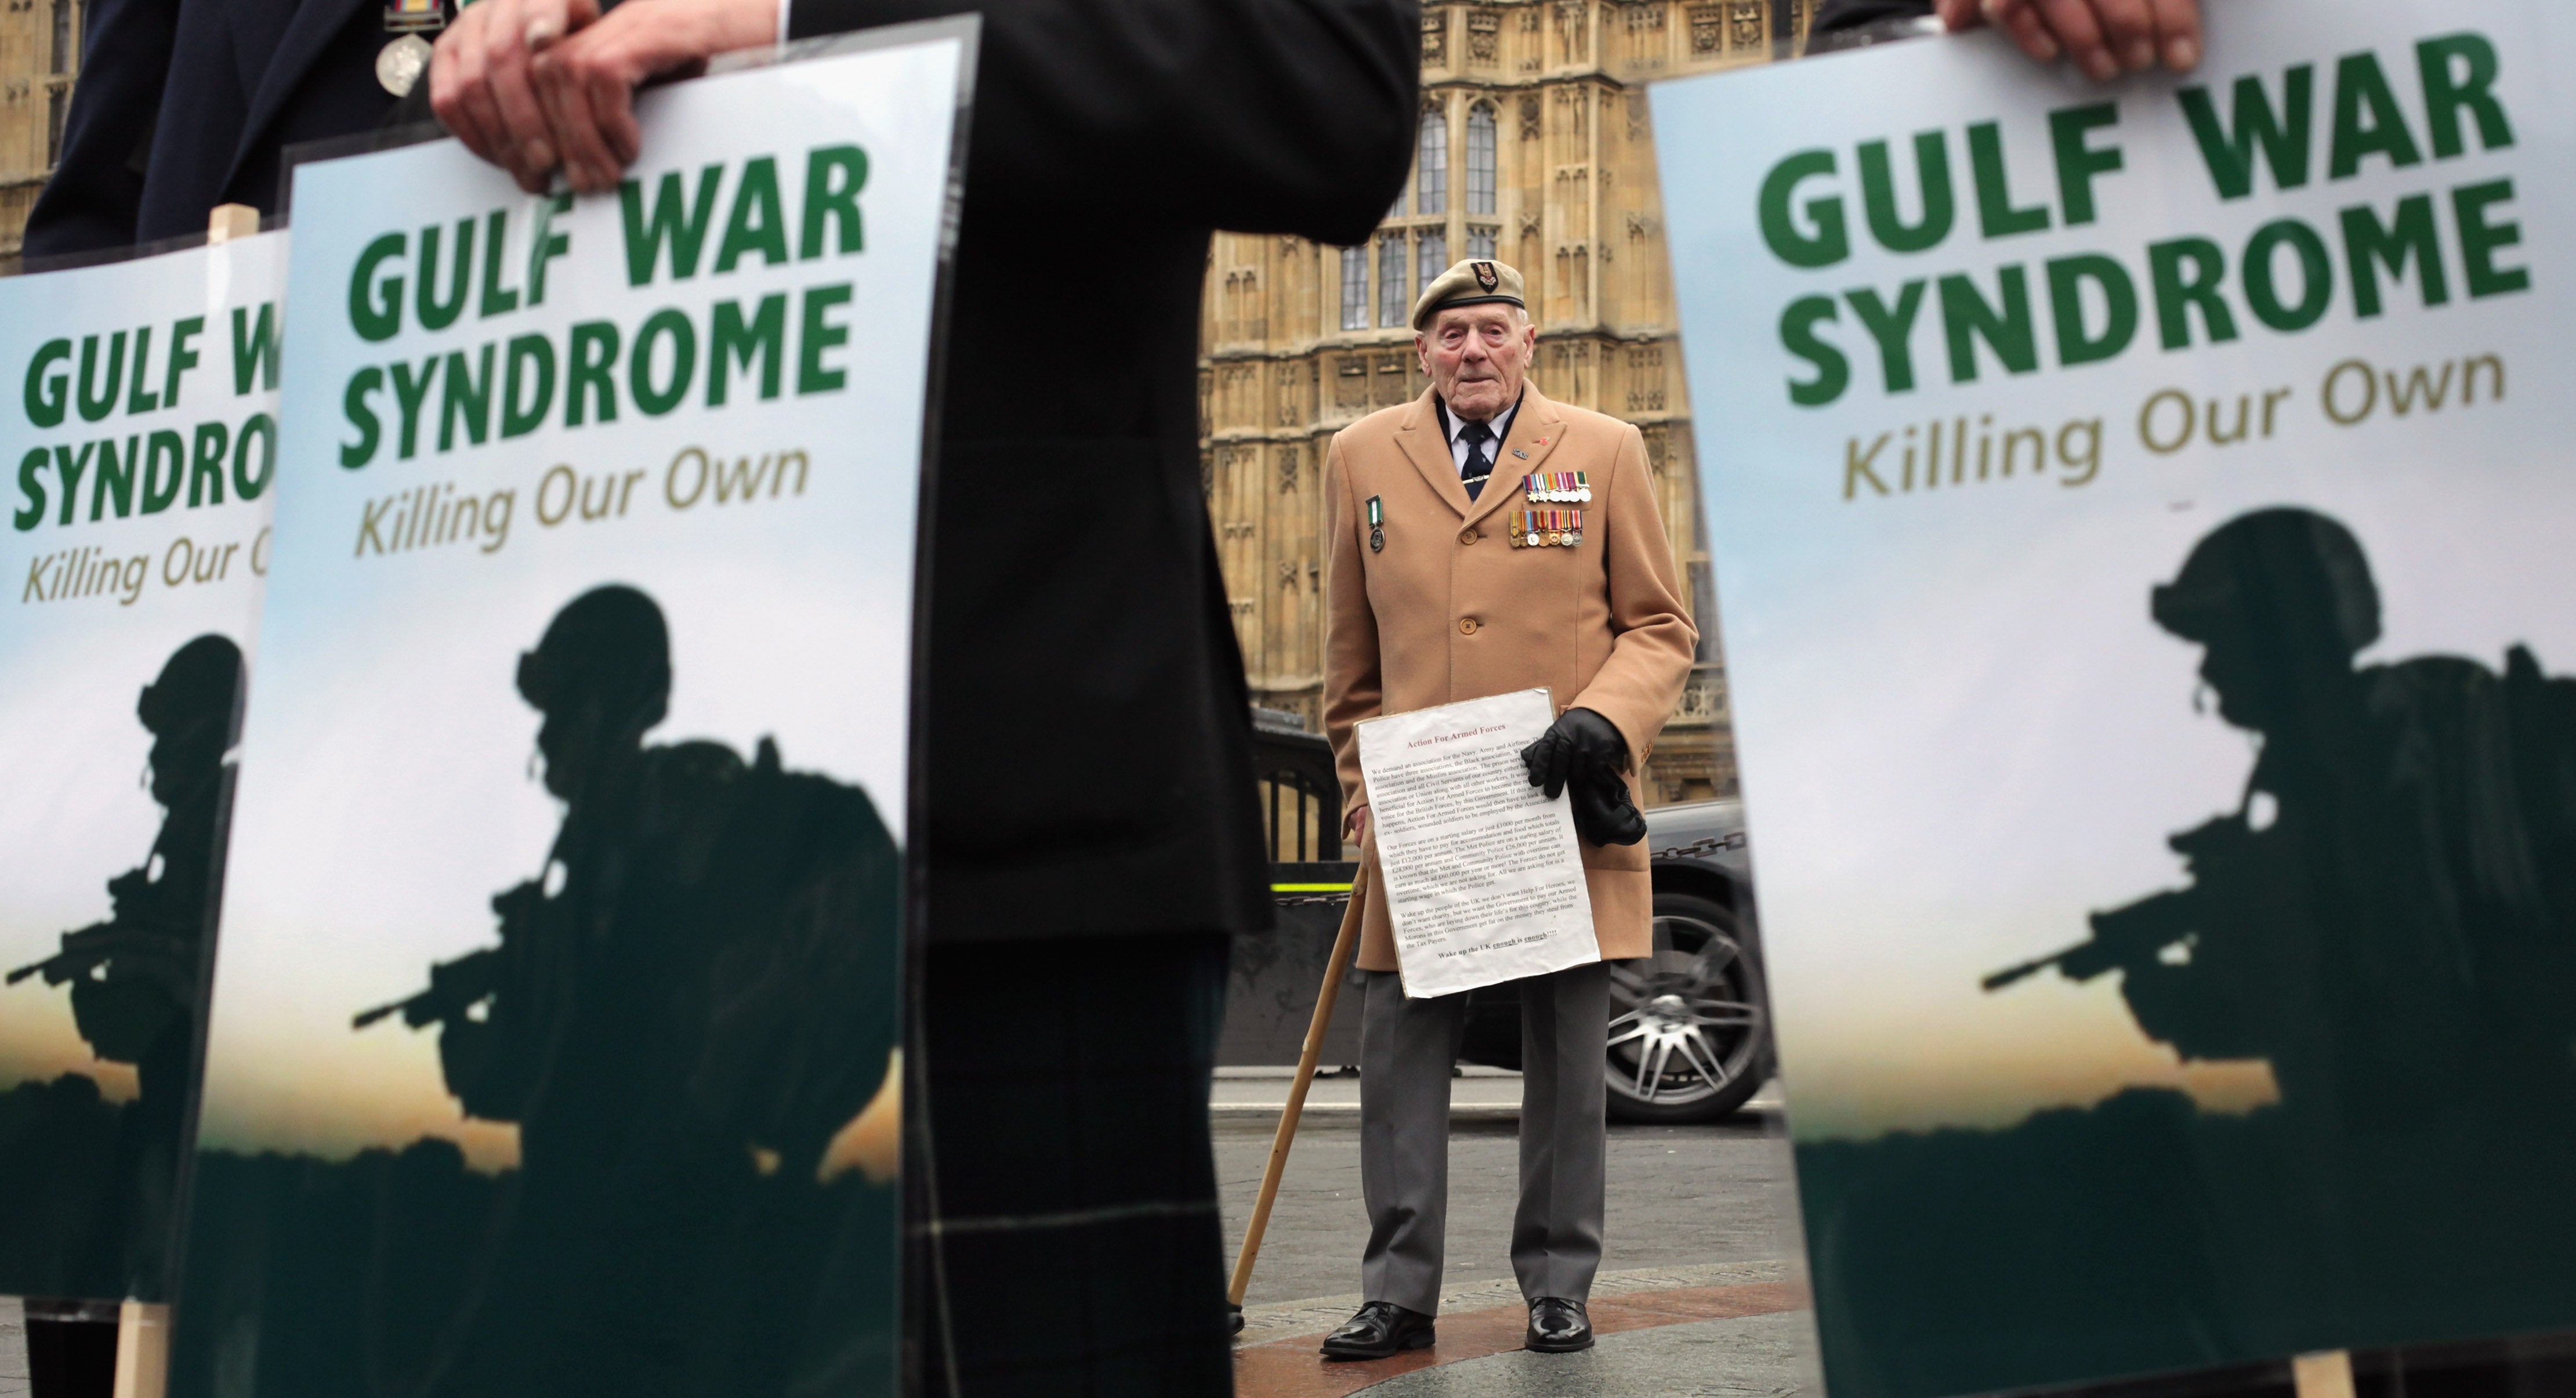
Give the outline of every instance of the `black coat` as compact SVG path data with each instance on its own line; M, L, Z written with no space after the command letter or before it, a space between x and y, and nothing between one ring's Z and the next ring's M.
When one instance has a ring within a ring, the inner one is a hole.
M29 257L100 251L204 230L212 206L236 201L273 213L282 198L280 154L286 145L374 129L394 102L375 77L375 57L386 41L381 0L95 0L86 19L83 68L75 85L58 168L29 216L23 249Z
M1212 228L1293 233L1330 243L1364 241L1402 184L1417 124L1418 4L1403 0L787 0L796 38L979 8L985 21L947 352L930 594L927 853L932 939L976 941L1128 931L1261 929L1270 924L1266 853L1253 789L1246 688L1201 489L1196 363L1201 292Z

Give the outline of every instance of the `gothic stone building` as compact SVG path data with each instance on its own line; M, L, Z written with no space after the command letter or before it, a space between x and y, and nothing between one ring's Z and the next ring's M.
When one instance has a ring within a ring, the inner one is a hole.
M1694 431L1684 387L1644 83L1660 77L1761 61L1802 34L1814 0L1502 0L1458 5L1433 2L1422 13L1423 108L1415 166L1402 196L1366 245L1330 248L1287 237L1217 234L1207 275L1201 379L1204 481L1254 701L1320 727L1323 625L1323 465L1331 434L1372 411L1416 398L1426 387L1405 317L1421 286L1459 257L1496 257L1523 271L1540 336L1531 378L1550 396L1637 423L1658 471L1665 523L1705 639L1689 688L1651 759L1646 796L1655 803L1733 794L1735 769L1693 465Z
M83 0L0 0L0 272L15 268L26 217L58 157L71 86L80 58Z

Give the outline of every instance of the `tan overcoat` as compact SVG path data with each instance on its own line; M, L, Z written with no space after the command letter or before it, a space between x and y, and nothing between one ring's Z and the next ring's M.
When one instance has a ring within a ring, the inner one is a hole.
M1556 708L1592 708L1618 727L1639 770L1687 681L1698 635L1684 611L1643 439L1635 427L1598 413L1552 402L1528 385L1486 488L1472 503L1462 485L1429 391L1414 402L1375 413L1338 433L1330 450L1327 484L1329 560L1324 717L1347 804L1367 802L1354 726L1363 719L1538 687L1548 688ZM1597 940L1605 960L1650 953L1652 897L1646 844L1606 847L1582 845ZM1570 507L1526 500L1523 477L1531 472L1585 472L1593 499L1584 506L1581 545L1513 548L1505 535L1512 510ZM1363 870L1346 917L1361 919L1360 967L1396 971L1394 940L1382 897L1372 828L1360 841ZM1380 500L1384 548L1373 550L1366 502Z

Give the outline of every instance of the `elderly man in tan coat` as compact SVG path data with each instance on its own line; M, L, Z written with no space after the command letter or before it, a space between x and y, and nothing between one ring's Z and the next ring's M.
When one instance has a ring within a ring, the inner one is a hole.
M1449 1086L1466 996L1411 999L1404 991L1378 873L1354 728L1365 718L1545 686L1559 709L1555 726L1524 755L1534 785L1571 790L1601 961L1521 982L1524 1080L1520 1138L1521 1193L1510 1252L1530 1313L1529 1348L1578 1351L1594 1342L1584 1303L1601 1255L1608 961L1650 954L1652 892L1633 785L1686 680L1697 637L1683 609L1642 436L1633 425L1549 400L1524 378L1536 341L1517 271L1489 259L1460 262L1427 286L1411 315L1430 390L1413 403L1375 413L1336 436L1328 465L1330 563L1325 715L1364 868L1347 915L1362 927L1362 1175L1371 1234L1361 1263L1365 1304L1322 1345L1328 1358L1376 1358L1431 1344L1442 1270Z

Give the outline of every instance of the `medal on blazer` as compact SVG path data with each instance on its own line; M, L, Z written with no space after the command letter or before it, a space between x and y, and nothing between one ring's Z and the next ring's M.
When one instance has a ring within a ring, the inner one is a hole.
M1524 477L1525 499L1532 503L1588 503L1593 499L1585 472L1564 472L1534 473Z
M1576 509L1529 509L1513 511L1510 516L1509 537L1513 548L1579 547L1583 540L1583 511Z
M383 46L377 57L375 67L380 86L397 98L406 97L426 69L433 51L431 44L416 33L406 33Z
M1367 500L1365 508L1370 531L1370 546L1373 552L1382 552L1384 545L1382 497L1372 496Z

